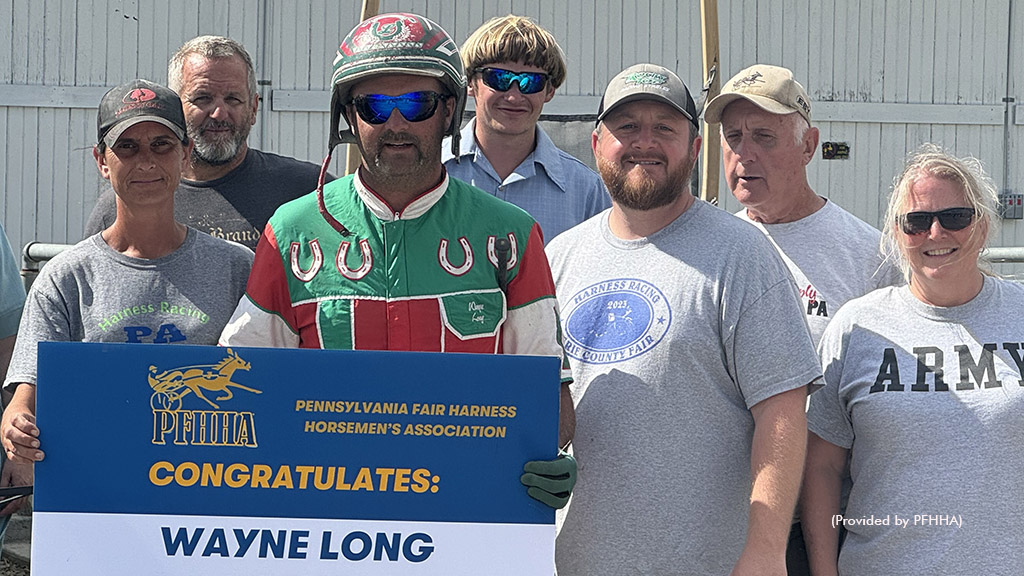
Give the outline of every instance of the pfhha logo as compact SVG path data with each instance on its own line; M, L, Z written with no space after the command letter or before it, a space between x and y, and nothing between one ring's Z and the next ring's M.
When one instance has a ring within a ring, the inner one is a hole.
M216 364L187 366L168 370L158 373L157 366L150 366L148 378L150 386L154 391L151 402L153 410L177 410L181 407L182 399L191 392L215 409L220 409L219 405L209 399L203 394L203 390L221 392L225 394L214 399L219 402L231 399L233 395L231 388L236 388L257 394L262 392L230 380L236 370L248 371L251 364L241 358L228 347L226 357Z

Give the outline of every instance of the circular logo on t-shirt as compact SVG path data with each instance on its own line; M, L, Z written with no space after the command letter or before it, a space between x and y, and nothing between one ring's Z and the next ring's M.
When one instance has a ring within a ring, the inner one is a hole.
M563 313L565 317L565 348L570 357L590 364L605 364L623 361L642 355L660 342L671 324L671 311L663 293L651 283L637 279L616 279L604 281L590 286L573 295Z

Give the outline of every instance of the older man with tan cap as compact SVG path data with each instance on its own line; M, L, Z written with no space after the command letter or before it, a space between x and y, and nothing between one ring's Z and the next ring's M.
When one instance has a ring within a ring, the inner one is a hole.
M547 246L561 311L565 347L573 372L572 396L577 409L577 430L573 446L579 463L579 483L556 543L556 562L560 576L616 576L627 574L785 575L785 548L802 469L806 426L803 408L808 384L820 376L817 359L787 270L763 234L690 194L690 176L700 148L696 107L685 85L674 72L652 64L638 64L615 75L605 92L592 142L598 167L612 198L612 208L553 239Z
M745 207L736 215L751 222L769 237L793 275L812 336L816 346L831 317L846 301L900 281L899 272L884 260L879 250L880 232L814 191L808 181L806 168L816 153L819 140L819 130L811 125L811 102L804 88L787 68L756 63L740 72L723 85L722 93L707 103L704 115L708 123L721 123L721 142L726 180L735 197ZM790 575L808 574L799 521L793 529L788 557Z
M873 290L899 281L900 274L885 262L879 251L880 232L814 191L808 181L806 168L814 156L819 142L819 130L811 125L811 102L805 90L788 69L771 65L757 64L740 72L725 84L721 93L706 105L705 120L710 123L721 123L721 142L726 180L735 197L744 207L737 215L753 223L770 238L787 264L797 284L815 345L832 315L844 302Z

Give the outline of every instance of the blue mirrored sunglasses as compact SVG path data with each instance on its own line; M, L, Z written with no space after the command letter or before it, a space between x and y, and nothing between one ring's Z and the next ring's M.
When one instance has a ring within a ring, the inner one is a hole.
M897 218L903 232L909 235L915 235L928 232L931 228L933 221L937 218L944 229L951 231L957 231L966 228L971 222L975 214L975 209L968 207L957 207L935 212L928 212L924 211L912 212L902 215Z
M547 84L548 74L536 72L515 72L503 69L486 67L478 70L485 85L497 91L504 92L508 91L514 82L518 84L519 91L523 94L532 94L542 91Z
M443 101L449 96L430 91L418 91L395 96L391 96L379 94L367 94L354 97L351 102L360 118L370 124L377 125L385 123L396 108L408 122L421 122L433 116L436 110L438 103Z

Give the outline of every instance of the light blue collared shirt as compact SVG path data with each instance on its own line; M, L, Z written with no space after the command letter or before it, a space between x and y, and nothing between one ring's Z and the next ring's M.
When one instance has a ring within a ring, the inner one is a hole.
M502 182L476 141L474 135L475 123L474 119L461 130L460 162L456 161L450 150L450 140L445 140L442 159L450 176L463 180L525 210L539 223L546 243L562 232L603 211L611 206L610 198L600 176L576 158L558 148L540 126L536 126L536 149Z

